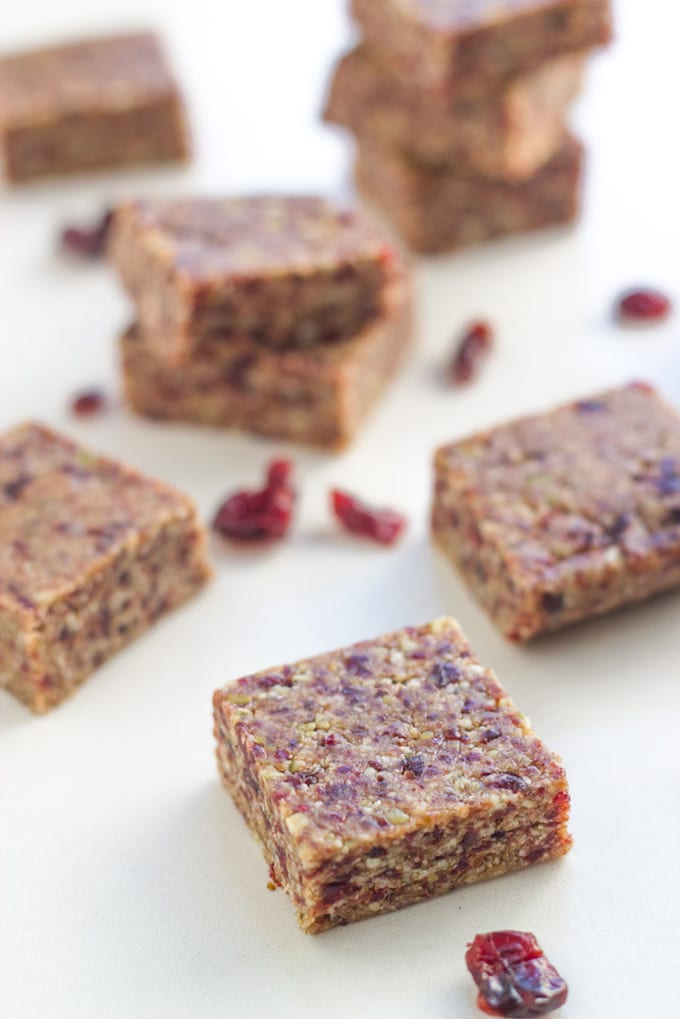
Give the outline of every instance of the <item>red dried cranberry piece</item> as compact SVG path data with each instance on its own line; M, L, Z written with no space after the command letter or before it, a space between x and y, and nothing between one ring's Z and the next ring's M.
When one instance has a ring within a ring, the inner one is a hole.
M463 336L456 349L450 368L450 374L454 383L461 384L469 382L478 374L482 361L493 347L493 330L489 323L482 321L477 321L470 326Z
M544 592L541 598L541 603L542 607L547 613L552 614L559 612L563 608L564 602L564 594L557 592Z
M571 799L569 793L565 791L559 791L553 798L553 806L555 809L555 818L566 821L569 815L571 803Z
M501 738L502 734L500 730L490 727L481 732L479 740L482 744L487 744Z
M668 316L672 307L670 299L664 293L652 288L639 288L627 291L619 299L617 305L617 314L619 319L623 321L643 322L660 321Z
M469 946L465 957L468 968L479 989L478 1007L488 1015L527 1019L548 1014L565 1003L568 992L567 984L548 960L532 934L514 931L501 931L477 936Z
M592 399L586 399L576 402L575 407L576 411L580 413L594 413L606 411L607 407L605 403L601 401Z
M529 782L522 777L513 773L504 772L502 773L483 773L484 777L491 776L491 780L488 783L490 787L519 793L526 791L529 787Z
M416 754L403 759L401 767L402 772L408 777L413 777L418 778L422 776L426 766L425 760L422 754Z
M673 457L664 457L659 464L659 476L655 481L655 486L661 495L672 495L680 492L680 465Z
M633 380L628 386L630 389L650 395L655 395L656 391L653 385L647 382L640 380Z
M213 520L212 526L221 536L238 541L253 541L261 539L279 539L285 536L291 525L296 494L292 486L293 464L287 460L276 460L269 466L265 488L258 491L240 491L228 498L219 508Z
M94 389L89 389L76 394L71 400L70 409L73 414L80 417L84 417L93 416L103 411L106 407L108 402L106 396L102 391Z
M532 933L506 930L479 935L470 943L465 957L468 968L474 977L476 972L486 977L508 965L540 957L543 951Z
M397 261L397 254L395 249L386 243L380 249L378 253L378 259L383 266L390 267Z
M369 654L354 654L347 656L344 660L344 664L347 669L359 676L368 677L371 675L370 658Z
M462 677L461 669L453 663L449 662L438 662L432 669L432 677L439 688L443 688L451 684L459 681Z
M293 467L292 461L283 458L272 461L267 472L267 487L270 489L290 488L292 483Z
M33 479L31 475L24 473L3 485L1 490L8 500L14 501L18 500L26 487L31 483Z
M331 503L333 512L345 529L352 533L369 538L381 544L388 545L394 544L404 531L407 521L403 515L394 510L373 508L345 491L334 489L331 493Z
M107 210L99 221L90 228L70 227L64 228L61 234L61 244L63 248L71 253L87 258L95 259L100 257L104 254L113 217L113 211Z

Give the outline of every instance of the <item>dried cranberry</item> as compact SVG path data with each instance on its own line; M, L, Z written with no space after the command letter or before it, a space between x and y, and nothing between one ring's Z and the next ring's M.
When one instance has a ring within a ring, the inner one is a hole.
M100 257L104 254L113 217L113 211L107 210L99 221L90 228L70 227L64 228L61 234L61 244L63 248L71 253L87 258L95 259Z
M664 457L659 464L659 476L655 483L657 489L661 495L672 495L680 492L680 465L673 457Z
M20 474L17 478L5 483L2 487L2 491L8 500L15 501L19 499L23 491L33 480L32 476L28 474Z
M478 1007L489 1015L516 1018L542 1016L557 1009L566 1001L568 992L567 984L548 960L532 934L514 931L501 931L476 936L466 952L466 964L479 990Z
M353 654L346 657L344 661L345 666L348 670L360 676L367 677L371 676L370 657L368 654Z
M292 463L286 460L276 460L269 466L265 488L258 491L247 490L235 493L222 504L215 515L212 526L221 536L238 541L252 541L260 539L281 539L288 531L292 520L295 496L292 486Z
M563 608L564 602L564 596L562 593L546 592L541 596L541 604L543 609L550 614L559 612Z
M488 784L492 788L502 789L517 793L526 791L530 786L529 782L521 776L508 772L498 773L484 773L484 777L489 776L491 779Z
M656 393L655 387L650 383L640 380L634 380L628 384L628 388L638 392L650 395L655 395Z
M71 401L70 408L72 413L79 417L86 417L93 416L103 411L106 407L108 402L105 395L102 391L94 389L81 391L74 396Z
M447 728L442 732L445 740L465 743L469 742L468 734L454 726Z
M440 662L435 664L432 670L432 677L439 688L443 688L460 680L462 676L460 668L451 662Z
M568 817L571 801L569 793L565 791L559 791L553 798L553 805L555 808L558 816L565 819Z
M470 326L463 336L458 345L450 366L450 374L454 382L458 384L469 382L477 375L482 361L492 348L493 342L493 330L487 322L477 321Z
M501 738L502 734L500 730L490 727L481 732L479 740L483 744L487 744Z
M608 536L615 542L624 535L634 522L634 519L631 514L624 513L617 516L605 529Z
M671 310L671 301L664 293L652 288L640 288L627 291L619 299L617 305L617 315L620 320L628 322L660 321L666 318Z
M397 258L397 254L394 248L387 244L383 244L377 251L377 259L382 265L388 268L395 264Z
M288 489L292 486L293 465L291 461L287 459L278 459L271 462L267 472L267 487L270 489Z
M331 503L333 512L345 529L352 533L369 538L381 544L392 545L399 539L407 524L406 518L396 511L388 509L378 509L371 507L345 491L334 489L331 493Z
M402 762L401 769L405 776L418 778L422 776L426 766L425 760L422 754L416 754L405 758Z
M477 936L469 946L466 955L466 963L471 973L480 973L485 976L497 972L498 968L539 957L543 954L534 934L515 931L499 931Z
M607 405L602 401L591 399L585 399L577 402L575 405L577 412L582 413L595 413L607 410Z

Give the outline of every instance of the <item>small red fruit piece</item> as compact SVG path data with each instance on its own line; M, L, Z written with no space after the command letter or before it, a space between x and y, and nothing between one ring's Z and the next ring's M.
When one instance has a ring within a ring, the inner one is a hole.
M533 934L515 931L499 931L477 936L469 946L466 955L466 963L473 976L477 973L489 975L501 967L541 956L542 950Z
M383 245L378 252L378 259L381 264L387 267L392 266L396 260L396 250L387 244Z
M619 319L624 322L655 322L663 320L669 316L672 306L669 297L654 288L637 288L625 292L619 299L617 306L617 314Z
M95 259L100 257L104 254L113 217L113 211L107 210L98 222L89 228L84 228L71 226L63 229L60 237L62 247L69 252L85 258Z
M95 389L82 391L74 396L70 404L71 412L78 417L86 417L93 416L105 410L108 402L104 393Z
M235 493L220 506L213 520L212 528L223 537L238 541L256 541L262 539L281 539L287 534L292 521L295 499L295 494L292 484L293 465L291 461L280 459L272 462L268 468L266 484L262 490L254 491L246 490Z
M267 488L272 489L278 489L282 488L287 489L291 487L293 469L293 465L290 460L282 458L272 461L267 472Z
M629 384L629 388L650 395L656 395L656 388L650 383L640 380L634 380Z
M381 544L388 546L394 544L400 537L407 525L407 519L400 513L390 509L376 509L361 501L351 494L334 488L330 494L333 513L345 529L354 534L369 538Z
M453 381L458 384L463 384L472 380L479 372L481 363L491 350L493 345L493 330L489 323L480 320L472 324L466 331L458 345L450 366L450 374Z
M479 989L478 1007L488 1015L524 1019L546 1015L565 1003L568 993L567 984L548 960L532 934L515 931L500 931L477 936L469 946L465 957L468 968Z

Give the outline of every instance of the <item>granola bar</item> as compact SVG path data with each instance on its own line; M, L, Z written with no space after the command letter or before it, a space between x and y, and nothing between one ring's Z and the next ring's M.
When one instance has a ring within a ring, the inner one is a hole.
M39 424L28 423L0 437L0 684L39 714L48 711L68 696L95 668L147 628L157 618L195 594L211 573L205 557L204 532L189 498L165 484L151 480L111 460L95 455Z
M343 126L362 139L406 153L426 164L454 164L490 177L521 179L531 176L564 145L566 109L581 89L585 61L585 54L570 54L554 59L525 75L503 80L488 92L469 98L446 98L431 89L413 87L396 74L389 74L373 59L370 51L361 45L342 58L335 71L324 113L326 121Z
M249 198L138 201L125 204L116 214L112 230L111 257L123 283L136 303L138 320L148 343L168 363L186 363L204 342L220 340L225 344L245 340L268 347L311 347L320 342L339 341L353 335L381 311L386 281L397 256L383 238L360 214L315 197L260 196Z
M0 58L0 164L4 164L4 177L13 184L40 178L145 163L185 159L189 150L186 122L181 96L156 37L148 32L130 35L90 39Z
M435 490L432 515L433 536L447 557L459 568L468 584L507 637L520 642L680 585L680 416L646 383L633 384L563 406L548 413L527 417L441 448L435 455Z
M452 0L352 0L352 9L368 46L392 73L398 73L406 83L415 87L426 85L451 96L474 95L486 92L491 81L528 72L549 60L570 53L583 52L605 44L612 38L610 0Z
M273 880L291 896L302 930L315 933L446 893L459 886L563 855L572 845L567 829L569 805L566 777L558 758L546 749L500 686L494 674L477 661L458 625L452 619L441 619L317 657L243 678L216 692L214 702L218 762L222 779L262 848Z
M131 327L121 339L124 385L128 403L135 412L153 418L233 428L333 449L347 446L401 364L412 339L410 287L403 277L388 286L383 313L353 337L333 344L321 344L309 349L269 349L246 340L224 345L219 339L205 344L185 367L166 366L138 326Z
M568 139L559 152L531 178L519 181L485 178L453 165L429 166L418 163L391 149L361 140L356 169L357 184L364 197L379 209L394 226L405 242L415 251L432 254L455 250L493 239L572 222L578 214L583 156L582 146L574 139Z

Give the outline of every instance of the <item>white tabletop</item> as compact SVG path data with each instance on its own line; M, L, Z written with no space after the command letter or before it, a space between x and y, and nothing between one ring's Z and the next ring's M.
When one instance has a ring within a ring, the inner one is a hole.
M0 1011L7 1019L173 1019L355 1017L362 1019L475 1019L474 992L463 962L465 943L478 931L506 927L533 930L571 985L563 1019L633 1019L678 1013L674 984L680 950L678 672L680 596L669 596L524 648L505 643L450 568L430 549L427 533L431 452L437 444L483 426L635 377L651 379L680 406L680 320L644 331L623 331L611 321L611 301L628 284L652 282L680 298L679 159L675 103L680 87L677 41L680 17L665 0L621 0L617 45L594 63L574 120L590 149L585 212L579 227L418 264L418 350L352 449L335 457L292 448L304 497L293 536L271 552L239 553L213 545L216 579L204 593L102 668L68 704L40 719L3 693L0 700ZM423 905L312 938L299 933L286 895L267 891L263 857L215 776L210 693L229 678L446 613L454 614L548 745L562 754L571 780L575 849L565 860L466 889ZM34 416L189 491L208 515L225 492L256 480L281 443L137 421L121 410L86 423L69 417L67 399L79 386L117 387L114 338L131 313L115 281L104 266L80 266L55 256L52 242L61 223L91 216L119 195L174 191L305 190L340 193L348 188L349 147L317 120L324 79L348 32L340 0L251 0L247 3L173 0L27 0L2 7L2 48L105 28L157 26L164 32L189 96L198 152L191 169L145 172L0 192L1 428ZM412 523L406 539L391 551L338 536L326 511L327 490L334 482L407 511ZM438 372L461 325L479 314L498 325L498 348L479 381L462 392L443 387Z

